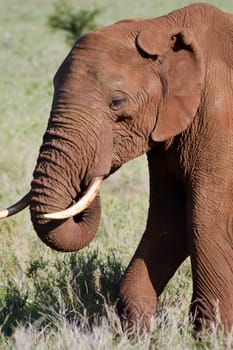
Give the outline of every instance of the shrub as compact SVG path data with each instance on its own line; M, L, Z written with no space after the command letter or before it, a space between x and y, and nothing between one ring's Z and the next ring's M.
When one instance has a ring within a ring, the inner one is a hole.
M97 26L95 21L97 16L101 13L102 9L98 8L95 8L91 10L81 9L77 11L76 9L69 4L60 1L55 5L54 14L50 15L48 19L48 22L51 28L55 29L59 29L66 32L66 40L68 44L72 44L75 40L87 31L94 30Z

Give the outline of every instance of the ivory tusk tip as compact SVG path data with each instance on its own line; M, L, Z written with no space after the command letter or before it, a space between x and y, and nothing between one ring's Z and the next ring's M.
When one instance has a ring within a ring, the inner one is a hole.
M0 211L0 219L7 218L9 216L9 212L7 209L5 210Z
M17 202L11 206L6 209L4 209L1 211L0 212L0 219L3 219L8 217L14 215L19 212L26 208L30 204L31 194L29 191L26 195Z

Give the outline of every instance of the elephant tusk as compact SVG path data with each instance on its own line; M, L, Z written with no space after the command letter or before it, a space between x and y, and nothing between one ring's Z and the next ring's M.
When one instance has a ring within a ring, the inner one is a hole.
M31 192L29 191L28 193L17 202L11 206L6 209L0 211L0 219L1 219L14 215L19 212L26 208L28 206L29 206L31 199Z
M43 216L44 218L49 219L66 219L74 216L82 212L83 211L92 203L100 189L101 185L103 181L103 177L101 176L102 177L97 177L93 179L88 187L86 192L84 196L76 203L70 207L65 210L53 213L45 214Z

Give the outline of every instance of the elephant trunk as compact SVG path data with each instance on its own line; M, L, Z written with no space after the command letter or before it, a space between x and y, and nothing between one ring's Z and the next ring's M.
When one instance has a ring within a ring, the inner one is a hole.
M95 177L107 175L110 171L112 154L111 147L104 148L108 153L103 152L100 141L107 141L108 147L112 143L111 136L111 132L107 132L108 140L102 135L105 130L103 125L95 125L95 130L93 130L93 124L86 125L84 119L79 118L79 128L73 126L73 120L68 118L65 119L54 117L49 122L40 151L36 167L33 174L33 180L31 186L31 200L30 209L32 222L36 232L43 242L55 250L64 251L76 251L87 245L93 238L97 231L100 219L101 211L100 197L97 195L93 202L81 213L68 219L62 220L49 220L44 218L44 214L61 211L68 207L82 195L90 181Z
M53 220L47 221L38 219L33 208L36 206L31 205L31 215L34 228L39 236L43 242L53 249L66 252L75 251L79 250L86 246L94 237L97 231L100 219L101 211L100 198L98 194L97 196L90 206L82 213L74 217L64 220Z

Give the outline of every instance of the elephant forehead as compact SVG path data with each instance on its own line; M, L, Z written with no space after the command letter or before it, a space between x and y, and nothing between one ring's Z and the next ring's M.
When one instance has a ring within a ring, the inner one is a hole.
M115 25L111 25L113 26L104 27L95 31L90 32L84 35L78 39L74 46L74 47L78 48L96 50L106 51L110 51L116 49L125 48L123 49L131 48L135 48L135 39L137 35L137 31L131 31L127 30L121 26Z
M86 64L86 69L81 72L84 80L105 91L118 90L128 90L132 89L134 85L136 86L143 85L145 78L144 74L140 74L140 69L135 64L127 62L120 62L114 59L114 57L105 57L107 58L95 63ZM81 79L78 80L81 82Z
M124 51L120 52L119 51L110 53L102 51L98 52L87 49L85 51L81 50L77 50L74 54L71 55L70 59L66 61L64 70L66 78L78 80L80 83L84 79L86 84L89 81L91 83L98 83L103 84L110 87L112 84L116 84L120 86L127 80L133 79L137 80L141 74L139 74L139 68L140 62L134 56L135 53L131 52Z
M94 66L99 70L106 71L112 67L118 66L123 68L123 70L128 69L134 65L138 65L141 61L141 57L138 52L135 41L136 34L128 33L116 30L114 34L113 32L108 30L106 34L104 29L102 33L101 29L100 32L91 32L85 35L78 40L74 46L71 52L72 56L80 62L82 61L88 63L86 64Z
M57 88L64 86L82 87L83 92L94 91L96 88L105 91L118 90L125 90L133 93L134 88L144 84L145 76L142 72L141 67L145 65L135 46L136 45L130 45L125 42L123 43L118 42L115 37L101 33L92 32L84 36L78 40L56 74L54 81Z
M122 69L120 64L114 63L111 59L107 57L103 54L101 59L95 56L95 57L90 58L87 51L87 55L77 55L77 57L68 57L63 63L55 76L54 80L56 87L69 86L75 84L81 84L85 87L90 88L90 86L94 86L98 85L102 88L106 87L110 88L114 83L120 87L124 81L124 73L123 75L124 67Z

